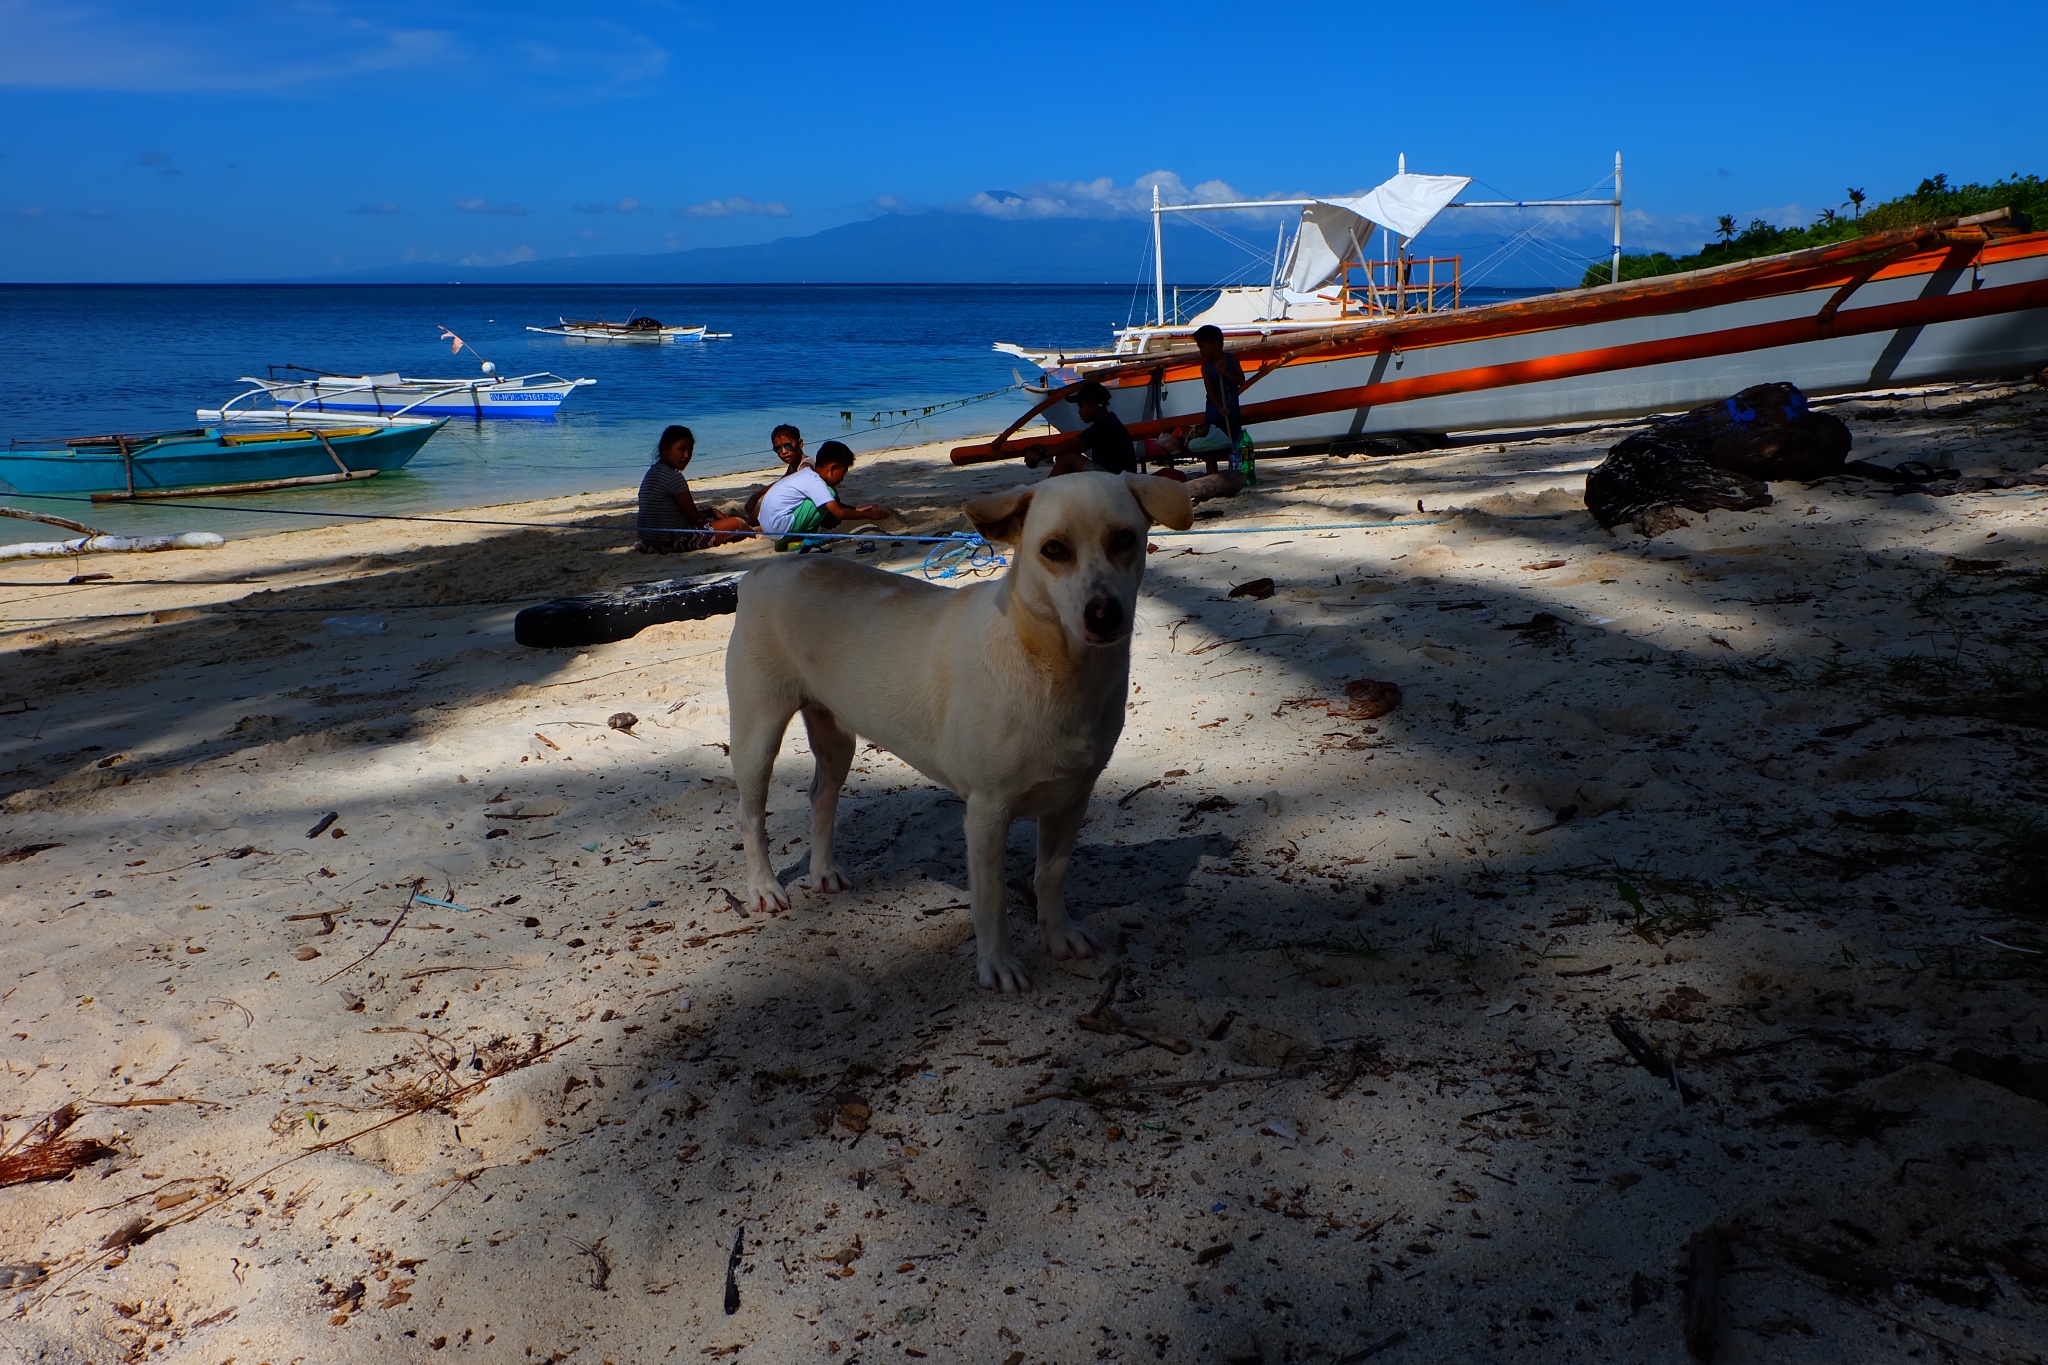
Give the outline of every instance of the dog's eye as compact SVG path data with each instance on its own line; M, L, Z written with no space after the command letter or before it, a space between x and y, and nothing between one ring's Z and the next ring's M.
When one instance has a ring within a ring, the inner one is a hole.
M1041 545L1041 555L1048 560L1056 562L1064 562L1072 557L1072 551L1066 543L1057 539L1050 539Z
M1117 529L1109 538L1108 547L1111 554L1119 554L1127 552L1133 548L1137 538L1135 532L1126 527Z

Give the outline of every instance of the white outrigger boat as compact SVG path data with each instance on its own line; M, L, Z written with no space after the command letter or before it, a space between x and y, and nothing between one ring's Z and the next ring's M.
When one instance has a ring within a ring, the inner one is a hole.
M253 386L214 409L198 410L199 420L212 422L274 422L300 426L318 424L321 420L405 425L447 418L502 418L551 419L570 392L597 382L589 378L568 379L546 372L510 377L498 376L486 362L486 372L477 378L418 378L395 373L347 376L293 366L272 366L270 378L243 376L240 382ZM277 378L278 369L303 372L305 378Z
M1063 352L997 345L1043 369L1039 403L992 441L954 449L955 464L1019 457L1061 436L1015 436L1026 422L1042 415L1064 434L1080 425L1069 395L1084 380L1106 385L1113 410L1136 437L1158 436L1202 421L1206 392L1191 332L1213 322L1248 376L1241 417L1258 447L1343 448L1377 434L1526 429L1689 408L1761 382L1788 381L1814 395L2037 372L2048 357L2048 231L2022 231L2006 210L1903 227L1808 249L1633 282L1620 280L1620 157L1613 200L1461 203L1466 178L1399 174L1363 197L1154 206L1155 262L1163 213L1302 207L1292 246L1278 253L1270 286L1224 291L1211 308L1184 323L1169 317L1165 266L1155 266L1155 321L1119 332L1110 348ZM1464 305L1458 258L1415 259L1408 243L1446 208L1537 206L1540 202L1610 205L1614 212L1613 282L1481 306ZM1369 250L1376 229L1392 244Z
M555 326L527 326L529 332L572 339L587 340L666 343L684 340L730 339L731 334L712 332L705 326L668 326L651 317L633 316L622 322L612 322L602 319L576 319L560 318Z

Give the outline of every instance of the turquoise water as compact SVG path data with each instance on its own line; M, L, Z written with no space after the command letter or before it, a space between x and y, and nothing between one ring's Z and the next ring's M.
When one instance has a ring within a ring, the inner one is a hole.
M835 437L863 452L991 432L1026 410L1030 399L1014 391L925 415L923 408L1011 387L1018 361L990 349L994 340L1074 347L1104 345L1130 309L1130 288L998 286L583 287L561 286L0 287L0 437L11 439L157 430L195 424L194 409L218 406L271 364L295 364L344 373L384 372L465 377L478 371L469 351L455 358L437 333L446 325L507 375L544 371L598 381L572 394L556 420L451 421L405 469L357 485L200 500L223 511L141 505L83 506L7 493L7 505L57 513L119 535L207 530L240 536L319 524L333 511L420 514L635 484L648 463L658 431L673 422L697 433L696 472L768 467L768 430L780 420L799 424L810 447ZM635 309L673 324L707 323L731 340L660 345L577 342L525 332L564 315L622 318ZM0 543L61 538L61 530L0 519Z

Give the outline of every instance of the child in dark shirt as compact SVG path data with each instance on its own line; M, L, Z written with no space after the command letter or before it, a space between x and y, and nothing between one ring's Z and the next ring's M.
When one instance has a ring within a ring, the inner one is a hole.
M1138 462L1134 440L1122 422L1110 409L1110 395L1103 384L1090 382L1080 386L1073 396L1079 415L1087 425L1084 430L1050 448L1053 458L1052 476L1092 470L1118 474L1137 472Z
M701 510L695 501L684 473L694 454L694 435L688 427L673 425L665 429L658 442L656 458L643 478L639 492L635 550L646 553L673 553L708 548L741 538L727 533L748 530L745 521L734 517L716 517Z

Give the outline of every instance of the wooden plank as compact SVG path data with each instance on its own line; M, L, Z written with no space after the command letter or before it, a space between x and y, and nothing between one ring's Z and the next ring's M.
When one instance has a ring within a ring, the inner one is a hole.
M132 493L95 493L91 496L93 503L106 503L245 493L354 481L375 477L382 470L359 470L343 474L330 474L240 483L136 490Z
M356 426L322 430L306 429L295 429L267 432L225 434L219 438L224 446L239 446L369 435L377 434L385 428L373 426Z

